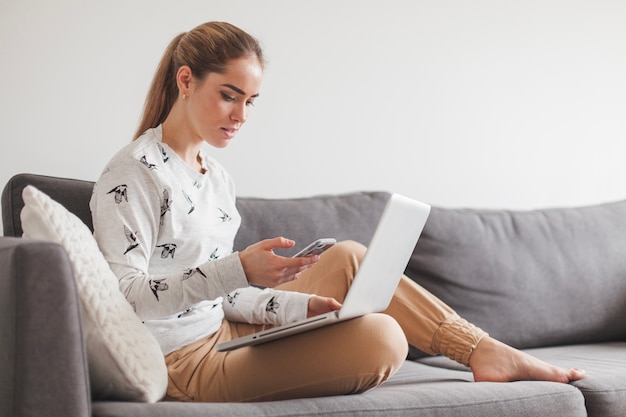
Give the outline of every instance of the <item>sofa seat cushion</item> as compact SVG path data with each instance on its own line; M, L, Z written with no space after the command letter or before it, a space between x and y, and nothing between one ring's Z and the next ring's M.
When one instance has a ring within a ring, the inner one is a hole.
M626 416L626 371L626 342L605 343L540 348L524 350L532 355L555 365L566 367L577 367L586 370L586 378L570 384L580 390L584 397L589 417L621 417ZM418 360L420 363L445 369L462 371L466 368L444 357L431 357Z
M496 338L519 348L527 348L626 340L626 321L615 318L623 316L626 306L626 201L584 207L519 211L433 208L426 226L407 269L408 275L450 305L463 317L479 326Z
M607 343L537 349L528 350L534 355L555 364L566 366L576 366L586 371L586 377L582 380L571 383L583 393L589 417L622 417L626 415L626 342Z
M389 417L400 416L477 417L504 416L511 417L556 416L571 417L586 416L583 395L572 385L540 382L518 382L505 384L491 383L473 383L470 372L433 367L419 363L407 361L393 377L382 385L363 394L272 402L235 404L231 403L183 403L163 402L155 404L144 404L101 402L94 403L92 409L94 417L110 417L115 416L138 417L173 416L182 417L227 416L343 416L374 416Z

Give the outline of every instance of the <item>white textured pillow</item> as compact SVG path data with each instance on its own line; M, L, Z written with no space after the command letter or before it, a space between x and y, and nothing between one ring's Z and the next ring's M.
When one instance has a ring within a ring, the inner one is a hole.
M92 397L98 399L155 402L164 396L167 386L167 371L162 353L156 340L139 319L119 289L117 278L110 269L88 227L78 218L48 196L32 186L27 186L23 191L24 208L21 213L21 220L25 238L49 241L60 244L66 251L71 263L81 304L83 332L86 343Z

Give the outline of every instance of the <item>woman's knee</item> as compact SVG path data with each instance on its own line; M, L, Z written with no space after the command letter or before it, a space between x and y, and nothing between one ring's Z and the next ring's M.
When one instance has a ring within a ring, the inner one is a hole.
M358 268L364 256L367 249L366 247L358 242L350 240L341 241L336 244L327 251L323 256L333 257L344 260L354 265L355 268Z
M362 363L372 367L371 372L383 375L385 380L395 373L406 359L408 352L408 343L404 333L397 321L387 314L374 313L368 314L357 319L359 328L357 331L360 335L361 343L361 348L358 353L359 359Z
M337 243L333 248L338 249L344 250L351 254L358 255L356 256L362 257L365 253L367 248L362 244L356 241L350 240L345 240Z

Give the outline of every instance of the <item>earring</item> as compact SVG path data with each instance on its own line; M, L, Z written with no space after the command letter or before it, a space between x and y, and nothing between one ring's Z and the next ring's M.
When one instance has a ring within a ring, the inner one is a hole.
M182 99L185 100L187 98L186 94L182 94Z

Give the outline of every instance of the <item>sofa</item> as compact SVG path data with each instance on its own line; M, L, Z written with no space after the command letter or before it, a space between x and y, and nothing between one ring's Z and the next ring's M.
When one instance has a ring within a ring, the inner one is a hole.
M21 195L25 186L32 185L92 227L88 205L93 182L21 173L7 183L2 194L2 217L5 236L0 238L0 416L127 417L152 416L465 416L567 416L619 417L626 414L626 201L603 203L595 206L517 211L434 207L406 270L408 276L451 305L456 311L500 340L557 365L585 368L587 378L568 384L545 382L474 383L470 370L441 356L428 356L412 346L403 367L384 384L363 394L254 403L203 403L147 402L97 398L90 383L90 368L83 327L84 321L70 257L61 245L53 242L21 238L23 230L20 215L24 202ZM390 193L382 192L359 192L289 199L238 198L237 204L244 222L234 244L236 250L262 239L282 234L299 242L294 251L317 237L355 240L367 245Z

